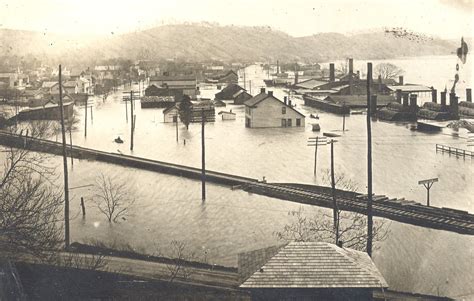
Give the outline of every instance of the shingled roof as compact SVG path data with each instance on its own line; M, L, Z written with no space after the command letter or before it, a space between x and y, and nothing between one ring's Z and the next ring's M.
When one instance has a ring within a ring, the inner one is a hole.
M292 242L277 251L264 265L243 282L240 287L245 288L362 288L375 288L388 287L387 283L370 258L366 253L350 249L342 248L332 244L320 242Z

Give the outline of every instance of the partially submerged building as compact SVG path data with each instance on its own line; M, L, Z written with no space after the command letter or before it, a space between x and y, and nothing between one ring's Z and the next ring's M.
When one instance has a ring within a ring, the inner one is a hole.
M252 97L245 89L236 84L229 84L223 89L219 92L215 94L215 99L218 100L226 100L233 101L235 105L240 105L244 104L247 100L251 99Z
M275 97L272 91L265 92L265 88L261 88L261 93L255 96L244 103L245 107L246 119L245 123L246 127L254 128L277 127L305 127L305 116L294 108L290 101L286 100L282 101Z

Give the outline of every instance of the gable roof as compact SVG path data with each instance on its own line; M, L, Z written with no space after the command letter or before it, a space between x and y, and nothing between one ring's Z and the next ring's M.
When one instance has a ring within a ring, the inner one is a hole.
M319 86L321 86L327 83L328 82L320 80L313 78L308 79L303 81L301 81L294 85L296 87L298 87L306 89L313 89Z
M271 99L278 102L282 105L287 107L288 109L292 110L303 117L306 117L301 113L292 107L280 100L274 96L266 93L265 92L261 92L261 93L244 102L245 107L246 106L253 107L257 105L259 103L267 99Z
M375 288L388 287L387 283L372 261L366 253L350 249L344 249L332 244L320 242L291 242L282 248L273 256L257 271L250 276L240 287L245 288Z
M44 81L42 84L42 88L52 88L54 86L60 84L56 81Z

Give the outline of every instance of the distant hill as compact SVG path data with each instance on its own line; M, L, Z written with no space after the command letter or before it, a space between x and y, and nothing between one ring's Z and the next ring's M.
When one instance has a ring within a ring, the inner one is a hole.
M264 27L219 26L201 24L183 25L167 25L133 33L104 37L88 43L80 43L73 37L34 32L0 29L0 56L10 54L24 55L29 53L53 56L64 55L69 59L77 57L94 61L107 58L122 57L133 59L155 59L180 58L197 61L213 59L227 61L273 61L277 60L320 61L350 57L357 59L378 59L405 56L436 55L448 54L454 52L458 43L437 39L414 39L396 36L382 32L348 35L336 33L326 33L303 37L293 37L283 32Z

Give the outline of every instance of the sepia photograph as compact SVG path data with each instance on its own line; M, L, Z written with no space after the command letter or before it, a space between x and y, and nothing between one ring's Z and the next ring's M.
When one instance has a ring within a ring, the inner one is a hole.
M0 301L54 300L317 301L429 301L474 300L474 105L472 101L473 70L474 0L171 0L112 1L108 0L0 0Z

